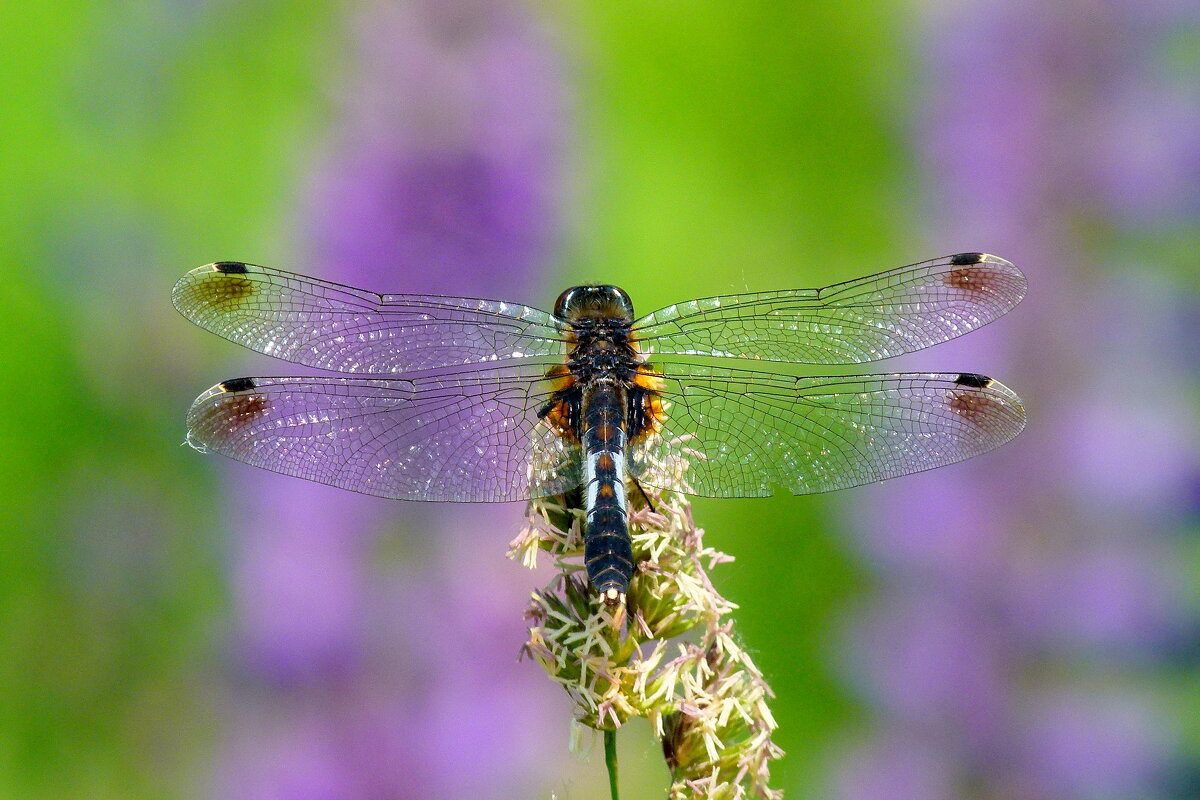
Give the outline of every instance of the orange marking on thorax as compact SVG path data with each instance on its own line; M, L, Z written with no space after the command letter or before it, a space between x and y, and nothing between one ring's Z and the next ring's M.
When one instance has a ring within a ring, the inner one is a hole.
M642 419L642 426L638 429L629 431L630 440L640 440L650 435L660 429L665 416L660 393L663 386L663 380L661 376L655 373L649 364L639 364L632 383L644 391L640 394Z
M570 404L564 400L555 404L544 418L549 426L560 436L569 440L576 439L576 433L571 426L570 415ZM564 364L558 364L550 367L545 374L553 392L560 392L571 388L575 383L575 379L569 368Z
M545 415L545 420L558 435L569 440L576 438L576 432L571 428L570 421L569 405L565 402L560 402L553 407L549 414Z

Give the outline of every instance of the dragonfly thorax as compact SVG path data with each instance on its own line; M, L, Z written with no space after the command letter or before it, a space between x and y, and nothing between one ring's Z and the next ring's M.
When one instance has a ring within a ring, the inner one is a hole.
M576 339L568 357L568 367L577 380L585 382L601 379L631 380L640 360L630 340L628 326L595 325L585 322L573 326Z

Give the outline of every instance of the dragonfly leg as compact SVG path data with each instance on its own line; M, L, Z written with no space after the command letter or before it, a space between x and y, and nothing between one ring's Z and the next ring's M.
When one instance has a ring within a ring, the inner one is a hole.
M636 478L631 478L646 506L653 512L657 513L657 510L652 500L645 490L640 481Z

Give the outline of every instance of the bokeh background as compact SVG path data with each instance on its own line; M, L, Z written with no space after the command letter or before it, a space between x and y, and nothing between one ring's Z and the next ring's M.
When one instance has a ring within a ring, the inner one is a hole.
M516 662L526 593L546 579L502 557L522 509L386 503L256 471L183 448L182 412L206 386L237 374L294 374L190 326L169 307L170 286L186 269L221 258L255 261L380 290L492 295L547 307L566 284L587 280L622 284L642 311L697 295L822 284L950 252L984 249L1016 261L1030 276L1030 298L996 326L884 367L995 374L1026 398L1031 425L1015 443L969 464L832 496L696 503L710 542L738 558L715 578L740 607L740 631L777 693L778 784L790 797L847 800L1182 800L1200 797L1200 476L1196 408L1200 318L1200 6L1177 0L950 0L840 4L471 0L98 3L9 4L0 15L0 365L0 796L7 798L571 798L606 798L602 759L568 752L568 703L530 662ZM660 797L668 778L648 728L634 724L620 736L626 797Z

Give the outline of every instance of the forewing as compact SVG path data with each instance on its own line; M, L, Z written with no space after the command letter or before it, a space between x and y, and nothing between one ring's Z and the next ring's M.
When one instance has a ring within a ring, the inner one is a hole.
M818 289L789 290L708 298L681 303L654 312L635 323L635 335L643 350L656 355L675 354L727 357L816 364L864 363L912 352L963 335L1000 317L1022 300L1028 287L1025 277L1010 261L988 254L965 252Z
M391 374L516 359L561 359L566 350L560 323L551 315L534 308L499 301L425 295L384 295L269 268L237 262L220 262L189 271L173 289L173 303L182 314L201 327L258 352L316 368L352 374Z
M998 382L977 374L929 373L807 378L671 363L659 380L665 417L659 430L631 447L632 472L646 484L702 496L731 497L769 496L782 489L798 495L846 488L927 470L976 456L1008 442L1024 428L1025 414L1019 397Z
M475 502L500 502L556 494L576 487L581 483L578 446L560 436L537 414L554 389L538 368L526 365L411 379L327 378L298 377L233 379L213 387L197 398L187 417L189 443L201 449L212 450L254 466L371 495L408 500Z

